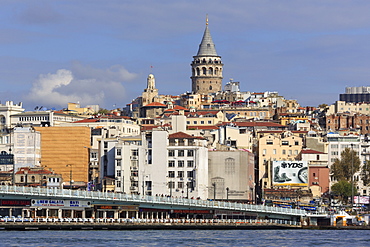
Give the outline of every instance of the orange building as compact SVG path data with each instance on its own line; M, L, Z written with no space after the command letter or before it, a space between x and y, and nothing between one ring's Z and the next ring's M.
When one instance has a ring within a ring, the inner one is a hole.
M72 179L72 187L78 187L83 186L88 181L89 159L89 153L91 133L90 128L86 127L35 127L35 130L41 132L41 166L51 168L56 173L62 175L65 185L70 186L70 182Z

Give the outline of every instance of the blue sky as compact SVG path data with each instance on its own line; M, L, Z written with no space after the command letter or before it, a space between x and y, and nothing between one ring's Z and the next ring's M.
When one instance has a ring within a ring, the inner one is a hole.
M191 90L191 60L196 53L204 31L206 13L209 17L209 27L218 53L224 62L224 84L231 78L241 83L241 90L254 92L275 91L289 99L297 99L302 106L316 106L322 103L333 104L348 86L369 86L370 64L370 1L318 0L301 1L297 0L199 0L195 1L183 0L109 0L66 0L62 1L44 0L0 0L0 84L0 99L2 103L8 100L23 102L25 109L32 109L36 106L54 107L60 109L67 106L67 102L80 102L82 106L95 103L105 108L122 107L141 94L146 85L146 78L151 71L155 76L159 93L177 95Z

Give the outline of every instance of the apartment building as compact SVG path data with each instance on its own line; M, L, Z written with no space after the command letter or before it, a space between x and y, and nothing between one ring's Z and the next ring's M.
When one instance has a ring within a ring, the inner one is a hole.
M208 171L209 171L208 178L209 176L208 187L208 198L213 199L220 200L253 201L255 200L254 195L255 188L254 187L254 156L252 152L245 150L210 150L208 154L209 158Z

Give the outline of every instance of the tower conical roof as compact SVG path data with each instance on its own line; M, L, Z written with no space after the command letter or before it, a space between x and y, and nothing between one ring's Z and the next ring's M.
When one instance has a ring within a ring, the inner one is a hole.
M202 40L200 46L199 44L199 49L197 55L198 56L217 56L217 51L216 53L215 45L213 42L208 26L208 22L207 20L206 27Z

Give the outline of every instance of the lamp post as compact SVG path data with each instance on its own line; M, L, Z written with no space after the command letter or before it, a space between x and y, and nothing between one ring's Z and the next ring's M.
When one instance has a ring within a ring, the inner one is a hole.
M66 167L70 167L70 189L74 188L73 187L72 182L73 184L72 175L72 169L73 165L72 164L68 164L67 166L66 164Z
M229 198L229 187L227 187L226 189L227 195L226 193L227 197L227 202Z
M212 183L214 195L214 199L213 197L214 201L216 198L216 183L214 183L216 182Z
M351 150L352 148L351 152L352 150L351 155L351 199L352 209L350 210L353 210L354 198L354 180L353 175L354 177L353 168L353 145L355 144L351 143Z

